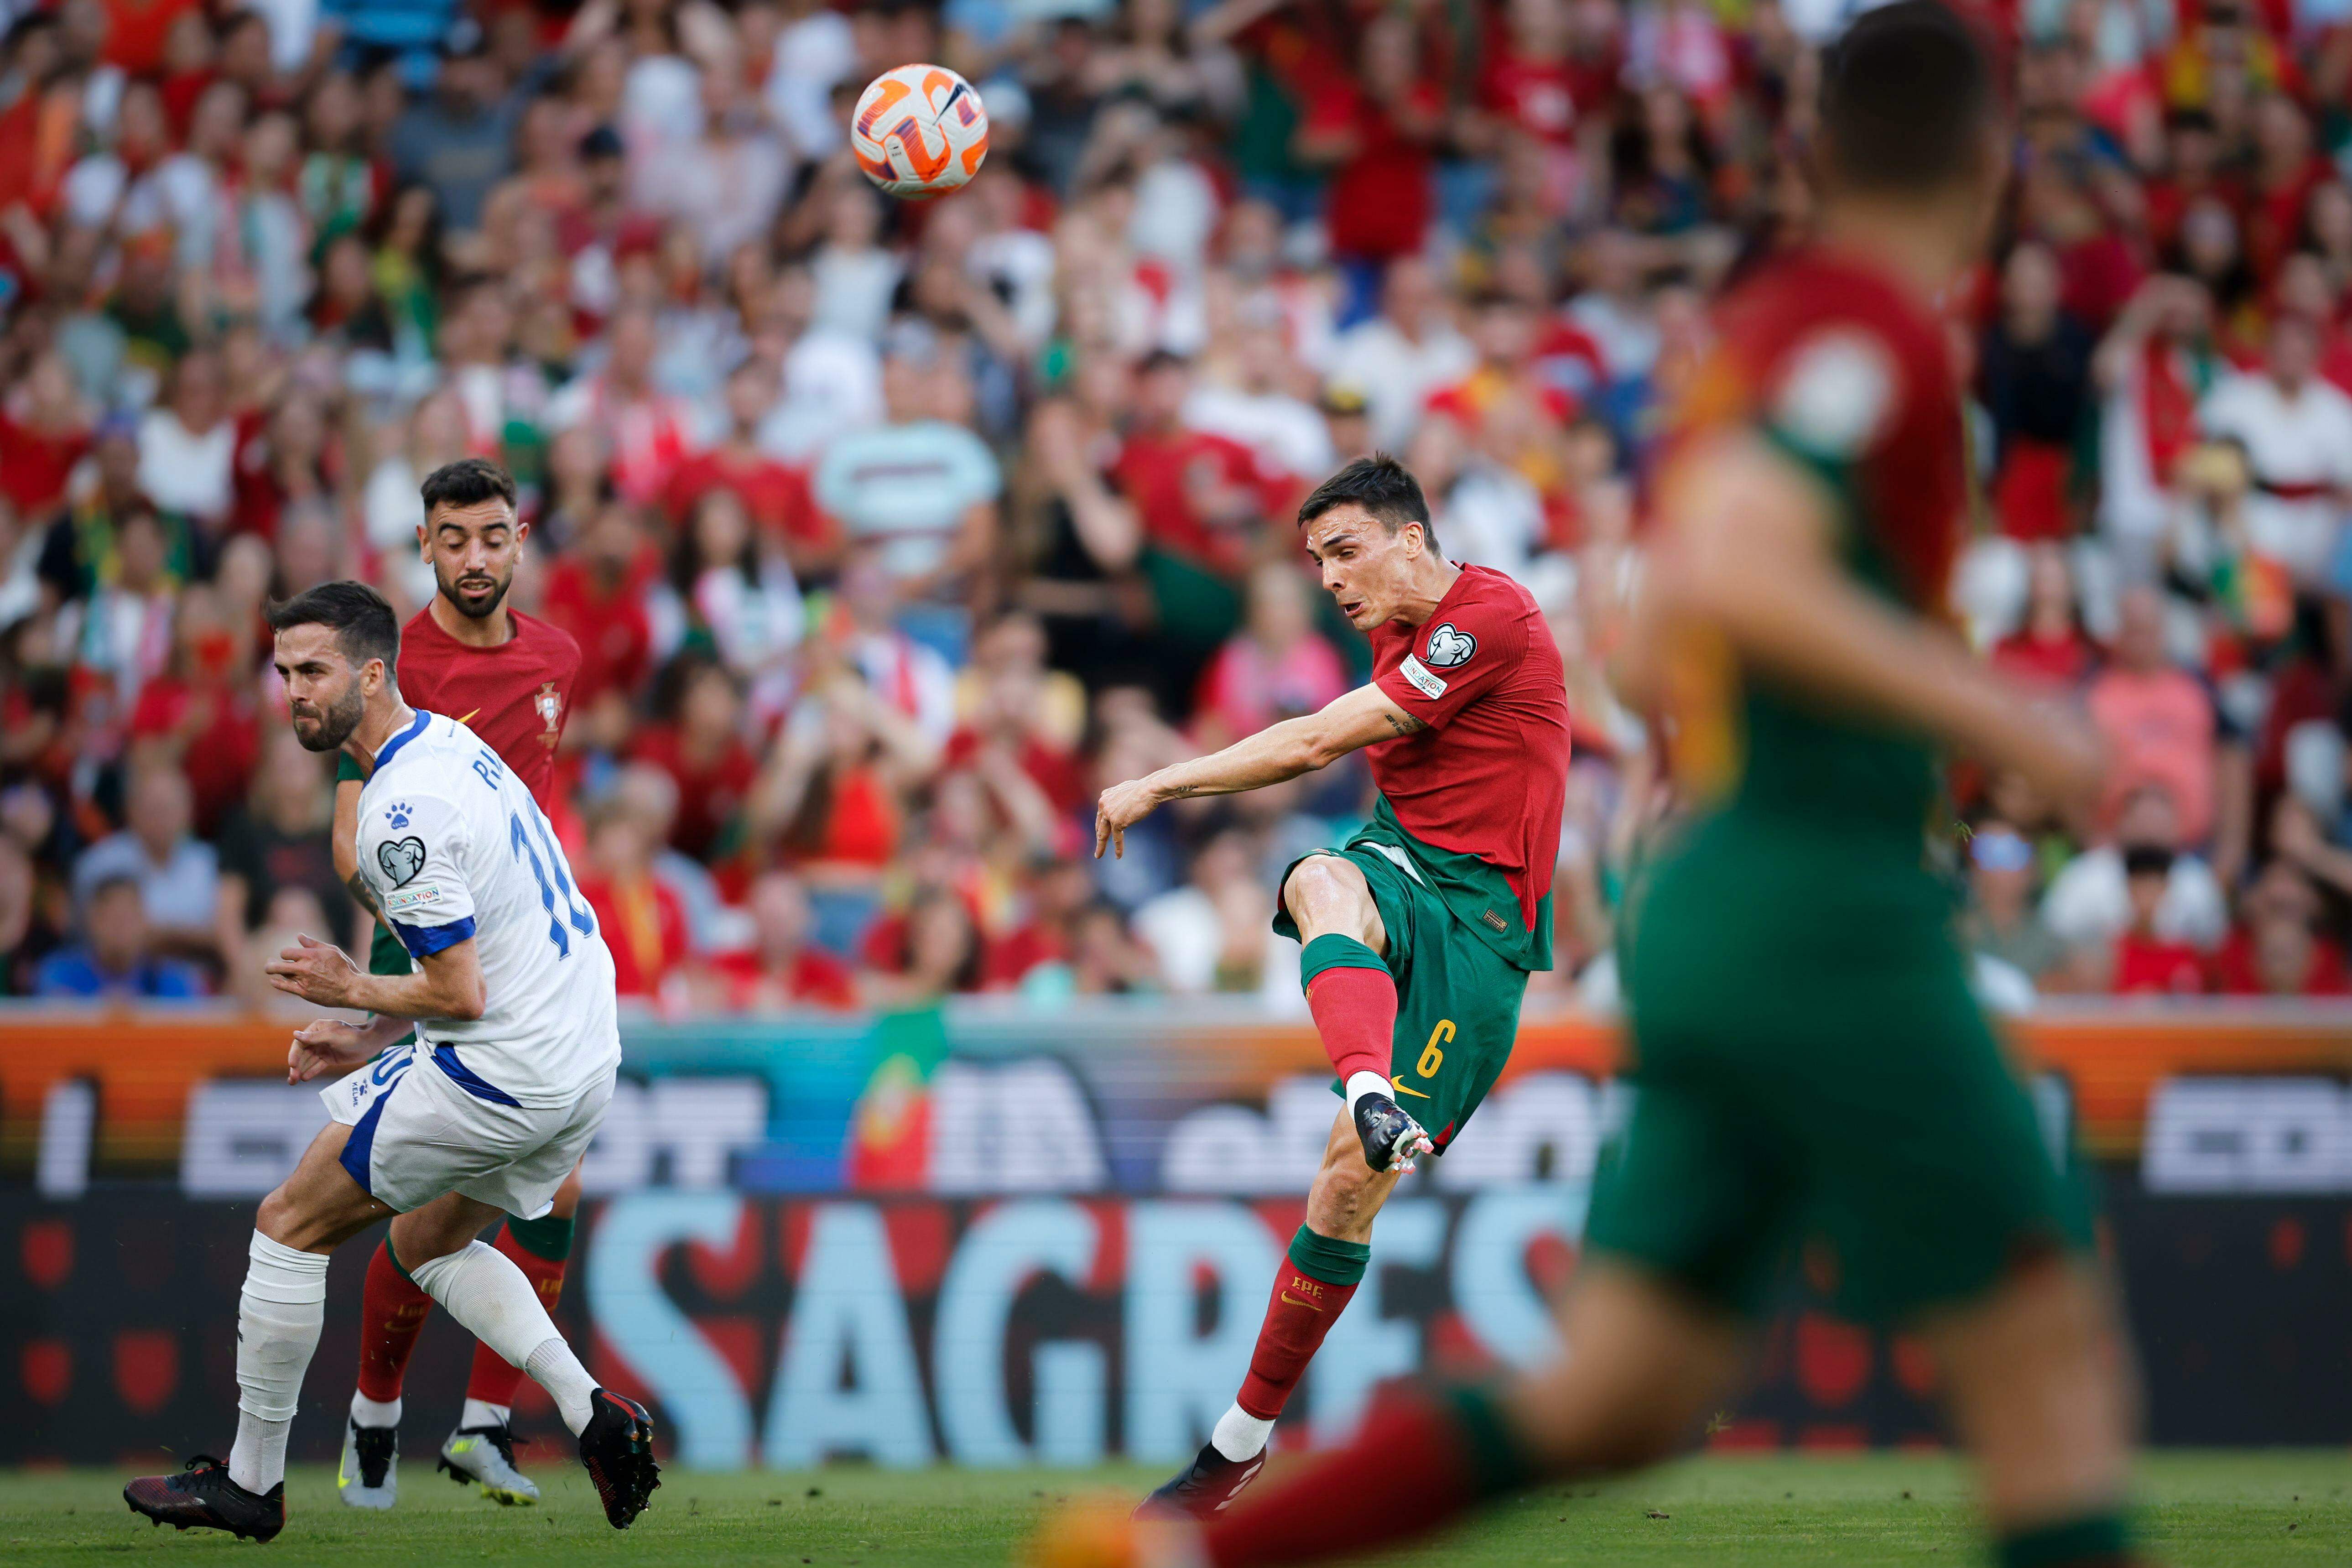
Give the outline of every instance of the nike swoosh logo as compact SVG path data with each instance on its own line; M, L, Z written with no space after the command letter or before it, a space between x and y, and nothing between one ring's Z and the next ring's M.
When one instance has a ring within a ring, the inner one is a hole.
M1280 1299L1284 1303L1307 1308L1319 1312L1325 1310L1315 1303L1295 1298L1286 1290L1280 1293Z
M472 718L478 714L480 708L478 707L455 721L461 724L468 723Z
M1393 1089L1399 1093L1425 1099L1433 1097L1427 1093L1403 1086L1400 1081L1393 1078L1391 1081Z

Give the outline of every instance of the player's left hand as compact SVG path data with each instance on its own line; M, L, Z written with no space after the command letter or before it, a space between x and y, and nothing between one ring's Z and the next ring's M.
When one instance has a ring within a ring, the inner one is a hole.
M1131 780L1106 789L1098 798L1094 856L1099 859L1108 846L1115 858L1123 858L1123 837L1125 829L1150 814L1161 802L1157 791L1145 780Z
M328 1074L341 1075L365 1064L374 1053L363 1028L338 1020L320 1019L295 1032L288 1060L288 1083L299 1084Z
M342 949L298 934L297 945L287 949L265 965L265 973L275 988L321 1006L352 1006L352 986L362 973Z

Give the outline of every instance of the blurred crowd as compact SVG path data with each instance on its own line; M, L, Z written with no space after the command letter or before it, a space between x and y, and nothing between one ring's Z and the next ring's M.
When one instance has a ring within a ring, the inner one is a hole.
M1808 105L1841 0L0 0L0 989L14 994L265 997L258 964L295 930L364 938L330 857L331 772L288 733L258 617L266 600L341 574L374 581L408 615L433 591L414 543L422 475L468 453L513 468L532 533L510 602L580 641L554 813L631 994L659 1009L885 1005L958 994L1248 993L1296 1006L1296 956L1265 925L1287 859L1343 837L1370 804L1360 760L1275 790L1178 805L1129 832L1124 860L1087 858L1097 789L1324 703L1365 676L1368 652L1316 587L1289 519L1305 488L1375 447L1404 455L1428 488L1444 551L1517 574L1544 605L1569 668L1577 751L1558 878L1559 961L1534 1005L1612 1003L1614 909L1644 834L1675 807L1655 732L1613 703L1601 671L1641 560L1641 503L1663 412L1706 350L1709 293L1806 227ZM2352 570L2352 10L2340 0L2015 0L1986 16L2013 73L2016 175L1991 259L1948 315L1979 485L1957 609L1986 657L2084 709L2118 760L2095 821L2062 823L2015 780L1955 773L1951 873L1990 991L2343 994L2352 828L2347 787ZM889 203L861 178L843 141L849 106L875 72L920 59L962 69L991 112L992 153L971 188L939 203Z

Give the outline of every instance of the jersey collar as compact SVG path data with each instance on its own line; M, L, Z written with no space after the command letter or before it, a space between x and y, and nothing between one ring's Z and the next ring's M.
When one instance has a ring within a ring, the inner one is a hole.
M425 731L432 715L420 710L416 713L412 724L390 739L377 754L372 773L380 773L406 744Z

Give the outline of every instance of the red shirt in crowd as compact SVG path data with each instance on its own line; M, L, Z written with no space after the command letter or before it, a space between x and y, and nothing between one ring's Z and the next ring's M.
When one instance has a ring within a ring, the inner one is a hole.
M856 999L853 971L839 959L819 948L803 947L794 952L788 966L780 973L771 969L756 952L746 951L717 954L711 968L727 983L729 1005L738 1010L770 1009L799 1003L840 1009L854 1008Z
M23 523L42 523L65 501L68 475L92 444L87 431L47 432L18 424L0 411L0 492Z
M740 736L731 736L715 758L698 762L688 758L677 726L657 723L641 730L632 752L635 759L663 769L677 784L678 801L670 836L671 846L683 855L707 862L713 858L723 836L752 788L760 771L757 758Z
M1076 754L1048 744L1033 735L1024 737L1014 756L1022 770L1049 799L1057 812L1073 811L1086 795L1083 767ZM979 731L965 726L952 732L942 752L942 772L969 767L986 744L986 738Z
M1291 480L1264 468L1249 447L1221 435L1180 428L1164 434L1137 433L1125 440L1110 475L1119 489L1134 506L1151 542L1198 564L1228 575L1241 575L1251 563L1254 529L1220 526L1203 516L1194 499L1199 489L1219 485L1252 490L1264 515L1280 515L1290 494Z
M640 557L608 593L600 586L596 569L577 555L561 555L550 574L543 608L550 622L572 635L579 651L579 667L574 687L577 700L586 704L611 689L633 695L642 685L651 667L653 633L644 603L646 590L659 569L649 552Z
M685 963L689 950L684 910L676 893L653 876L625 885L584 873L579 879L581 892L589 901L614 962L617 995L656 997L670 974Z
M2206 965L2203 956L2189 944L2127 931L2116 942L2110 990L2116 994L2199 994L2208 990Z
M2234 928L2212 960L2212 989L2221 995L2253 996L2272 994L2263 982L2256 962L2252 934L2242 927ZM2304 996L2341 996L2352 994L2352 980L2342 951L2332 942L2314 937L2309 965L2301 985L2292 994Z
M725 447L714 447L684 460L671 476L665 497L665 508L681 526L690 521L696 502L709 490L723 489L734 492L763 535L772 542L819 545L828 542L829 525L814 500L806 473L761 454L746 460L730 455Z
M261 734L256 707L222 679L189 680L169 670L148 680L142 688L130 719L129 732L132 740L174 736L184 742L179 763L190 785L197 832L209 836L247 791L258 759Z
M1388 106L1369 97L1348 77L1334 77L1307 102L1301 129L1302 134L1353 132L1358 150L1336 169L1328 182L1326 212L1331 250L1337 255L1381 260L1422 251L1433 215L1434 163L1430 144L1406 132ZM1415 82L1411 93L1413 107L1433 116L1441 108L1435 91L1425 82Z
M1407 832L1435 849L1477 856L1501 871L1518 898L1525 927L1535 930L1538 905L1549 890L1559 850L1570 747L1564 669L1559 649L1531 595L1512 578L1488 568L1466 564L1423 625L1408 627L1391 622L1370 631L1375 682L1397 705L1429 727L1365 749L1374 783Z
M480 736L517 775L546 812L555 813L554 761L582 660L580 647L567 632L545 621L509 609L514 633L504 644L481 648L457 642L434 620L429 605L404 626L398 671L402 697L413 707L455 719Z
M2037 637L2030 631L2021 631L1999 642L1991 653L1991 665L1998 669L2027 683L2071 689L2086 678L2097 657L2097 648L2078 631L2070 630L2065 637L2053 639Z

